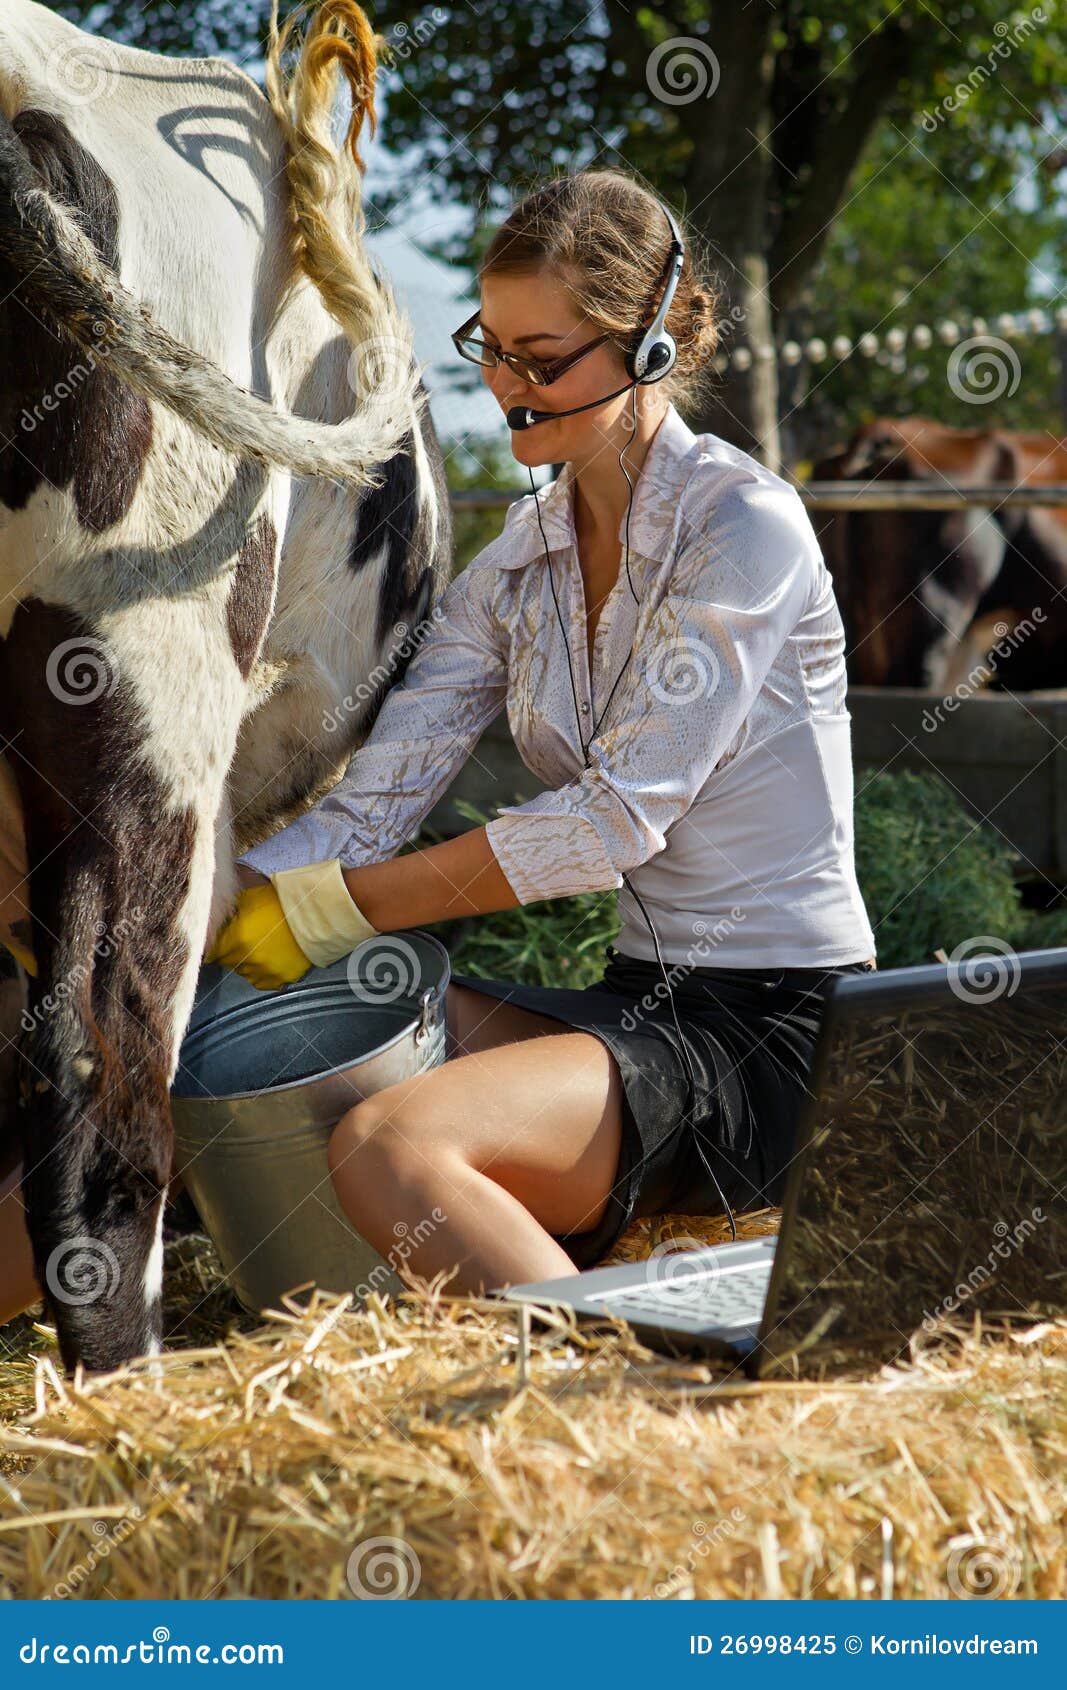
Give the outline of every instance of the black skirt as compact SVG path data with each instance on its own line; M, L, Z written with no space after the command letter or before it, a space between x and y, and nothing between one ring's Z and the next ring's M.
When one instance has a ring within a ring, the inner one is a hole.
M616 1176L605 1213L593 1230L560 1236L557 1240L581 1269L602 1260L635 1218L653 1214L724 1214L723 1197L736 1213L780 1203L794 1146L800 1106L819 1028L821 996L833 976L868 971L867 962L822 969L674 968L667 964L678 1020L676 1027L659 964L628 956L608 946L602 979L586 989L540 987L453 973L452 982L556 1019L600 1038L617 1060L623 1083L622 1139ZM696 1077L697 1098L690 1100L690 1079L678 1027Z

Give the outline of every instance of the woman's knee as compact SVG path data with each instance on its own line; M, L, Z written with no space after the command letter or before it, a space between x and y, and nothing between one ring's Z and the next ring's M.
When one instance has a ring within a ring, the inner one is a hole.
M382 1147L387 1129L381 1120L373 1098L369 1098L352 1107L340 1119L332 1130L327 1147L327 1159L331 1175L335 1175L356 1151L368 1154L368 1147L373 1146L376 1154Z
M402 1087L391 1087L358 1103L344 1115L333 1130L328 1145L328 1164L332 1176L346 1166L358 1165L362 1169L388 1170L398 1174L433 1161L436 1151L449 1151L446 1135L438 1130L426 1097L420 1105L417 1093L406 1084Z

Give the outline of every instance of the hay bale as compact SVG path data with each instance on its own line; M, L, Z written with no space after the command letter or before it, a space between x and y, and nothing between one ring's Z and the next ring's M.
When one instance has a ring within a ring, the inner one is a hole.
M443 1297L439 1286L364 1310L326 1294L253 1323L230 1300L206 1240L184 1239L168 1249L170 1347L163 1359L102 1379L64 1381L48 1331L24 1322L22 1352L0 1364L0 1394L15 1417L0 1427L0 1491L8 1487L0 1524L0 1592L3 1596L328 1598L399 1593L428 1598L737 1597L912 1597L978 1593L1048 1598L1067 1596L1064 1520L1067 1516L1067 1321L991 1336L974 1324L857 1383L750 1385L718 1364L671 1362L648 1352L622 1329L589 1331L561 1315L546 1325L493 1302ZM643 1255L667 1233L717 1242L726 1224L677 1217L633 1231L623 1248ZM746 1231L773 1228L774 1215L746 1217Z

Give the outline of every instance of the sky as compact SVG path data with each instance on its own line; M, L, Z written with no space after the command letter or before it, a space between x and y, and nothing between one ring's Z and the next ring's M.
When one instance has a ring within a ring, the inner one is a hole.
M376 261L384 267L412 321L417 359L429 365L424 372L434 421L441 438L468 440L476 453L478 439L506 440L506 428L499 408L473 366L462 362L452 345L450 335L477 307L478 295L465 270L430 257L424 249L467 223L470 216L458 201L446 198L438 177L424 183L419 158L401 160L384 145L381 136L389 130L385 99L378 95L378 131L372 140L361 136L361 151L366 161L365 190L369 199L385 184L395 185L398 178L421 185L407 195L385 230L367 237L367 245ZM339 122L346 121L344 102L337 113Z

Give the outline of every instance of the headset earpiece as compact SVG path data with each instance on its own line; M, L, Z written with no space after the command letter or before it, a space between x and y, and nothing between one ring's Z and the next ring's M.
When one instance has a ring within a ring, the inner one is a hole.
M676 344L672 336L664 330L652 341L647 334L635 352L626 355L624 362L630 378L642 385L653 383L661 379L673 368L677 358Z
M671 243L667 264L667 272L659 305L652 322L641 336L635 349L624 356L624 365L631 380L643 385L653 383L663 378L676 364L677 348L674 338L664 327L684 264L685 250L681 232L667 205L660 205L671 229Z

